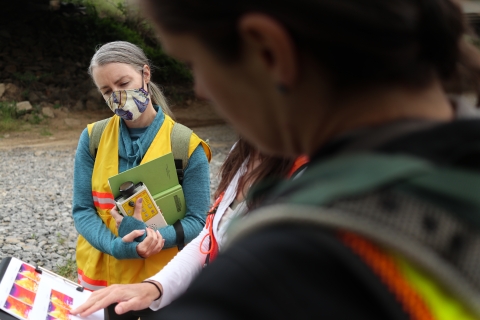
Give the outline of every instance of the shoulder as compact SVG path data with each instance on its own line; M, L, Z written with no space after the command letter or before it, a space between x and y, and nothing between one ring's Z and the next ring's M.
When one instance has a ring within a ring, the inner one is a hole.
M82 145L86 145L88 146L90 138L89 137L90 133L89 135L88 126L87 128L83 128L85 129L81 132L79 139L79 143L78 141L79 146Z
M90 152L90 139L89 135L88 128L85 128L80 135L77 146L77 148L75 156L76 158L75 163L76 165L84 161L88 161L88 159L93 159L93 158Z
M109 118L104 119L88 124L87 127L88 135L91 135L93 130L100 131L98 132L103 132L104 129L108 123L113 117L109 117Z
M283 313L283 317L310 318L314 314L321 318L387 319L402 312L400 307L393 296L369 268L345 246L332 231L306 225L285 224L263 228L235 242L219 255L215 262L205 270L197 282L193 283L189 292L204 289L219 295L225 292L226 286L235 287L235 292L228 291L233 300L248 296L250 301L262 301L262 313L274 314ZM254 303L244 302L248 312L258 312ZM209 288L202 288L202 284L209 283ZM217 279L208 283L208 278ZM259 289L252 292L252 286Z

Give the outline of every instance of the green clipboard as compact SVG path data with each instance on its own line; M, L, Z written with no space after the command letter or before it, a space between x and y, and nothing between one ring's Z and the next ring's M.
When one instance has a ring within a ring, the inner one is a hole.
M127 181L131 181L135 184L142 182L145 184L156 203L160 209L166 221L169 225L173 225L178 220L184 218L186 211L186 207L184 195L182 187L179 183L172 153L167 154L111 177L108 180L114 198L120 196L119 188L121 184Z

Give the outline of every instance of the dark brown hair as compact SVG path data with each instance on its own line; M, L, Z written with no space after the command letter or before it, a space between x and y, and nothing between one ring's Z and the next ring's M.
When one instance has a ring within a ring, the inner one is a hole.
M264 13L279 21L288 31L300 51L312 55L328 76L333 89L342 91L375 85L404 85L414 87L422 87L430 83L435 75L445 82L458 81L458 72L473 69L479 71L479 65L470 65L471 57L465 57L461 45L466 28L463 15L458 5L451 0L313 0L227 0L143 0L147 5L147 13L156 23L169 32L178 33L188 32L195 35L221 59L225 62L234 61L241 55L242 46L238 32L237 23L242 15L252 12Z
M252 185L257 182L269 178L286 178L295 161L295 160L278 157L267 156L260 153L242 138L240 138L232 149L228 155L221 168L219 173L220 177L220 182L213 196L216 198L223 192L225 191L237 172L241 167L244 161L248 158L249 162L247 166L252 164L252 161L259 160L260 164L253 170L249 172L240 179L237 188L237 193L242 191L245 186ZM251 207L251 203L248 203L249 207Z

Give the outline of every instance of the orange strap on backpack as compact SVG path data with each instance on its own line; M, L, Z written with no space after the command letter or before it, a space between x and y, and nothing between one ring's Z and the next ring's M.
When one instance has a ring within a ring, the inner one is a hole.
M379 247L365 238L354 233L346 231L339 231L338 235L341 241L363 260L390 290L406 312L412 319L433 320L434 317L431 311L422 298L409 283L404 277L398 269L393 259Z

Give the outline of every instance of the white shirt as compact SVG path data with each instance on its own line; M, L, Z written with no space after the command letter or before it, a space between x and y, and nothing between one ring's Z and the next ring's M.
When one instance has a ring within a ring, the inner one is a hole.
M163 290L162 297L158 300L153 302L149 307L153 310L157 310L169 304L184 292L193 280L201 271L205 263L206 255L200 251L200 245L202 245L202 251L207 253L210 241L208 235L208 229L204 228L197 237L185 246L160 272L148 279L156 281L162 284ZM213 219L213 232L220 251L226 239L225 236L226 230L232 219L244 212L246 208L245 202L239 203L235 210L230 209L230 204L236 199L236 191L240 177L245 173L247 160L242 165L230 183L220 203Z

